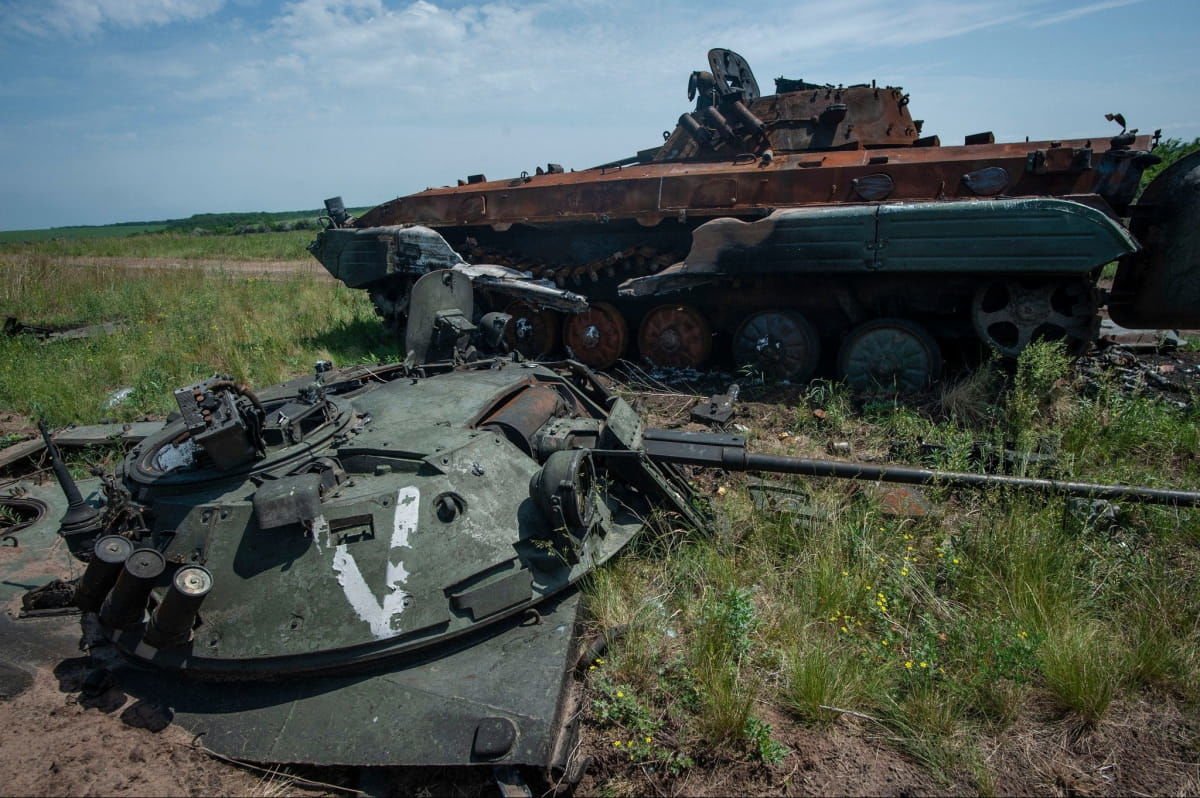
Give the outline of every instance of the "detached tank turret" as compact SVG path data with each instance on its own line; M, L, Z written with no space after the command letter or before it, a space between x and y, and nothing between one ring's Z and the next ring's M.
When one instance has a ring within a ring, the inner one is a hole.
M925 133L902 89L873 83L839 87L778 78L775 94L762 95L747 62L734 52L717 48L709 53L709 70L692 73L687 94L696 107L681 116L660 147L576 173L552 164L510 180L489 181L481 174L384 203L356 219L335 213L310 249L334 275L369 291L385 321L402 325L411 272L410 238L434 233L465 261L513 267L588 297L588 311L565 314L522 301L485 296L483 302L517 318L512 344L531 357L565 352L598 369L632 355L667 366L702 368L712 361L767 371L780 378L805 379L824 362L857 387L921 388L939 373L943 342L979 339L1005 355L1015 355L1033 338L1061 339L1082 350L1096 335L1103 296L1096 286L1101 266L1121 260L1120 299L1145 325L1169 275L1195 274L1195 247L1167 247L1154 232L1196 198L1195 162L1174 171L1183 193L1158 191L1153 213L1132 206L1143 169L1156 162L1151 137L1123 129L1087 139L997 143L991 133L974 134L952 147ZM1193 290L1162 325L1200 324ZM1128 213L1144 220L1135 239L1119 220ZM1176 221L1172 236L1191 228Z

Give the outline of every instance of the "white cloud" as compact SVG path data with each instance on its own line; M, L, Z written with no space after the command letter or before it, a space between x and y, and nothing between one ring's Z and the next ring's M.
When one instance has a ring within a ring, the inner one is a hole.
M180 21L194 21L211 15L222 7L224 0L39 0L35 3L8 2L0 6L0 26L44 36L88 37L96 34L105 28L122 28L127 29L157 27Z
M1104 0L1092 4L1069 9L1053 15L1036 19L1029 23L1031 27L1042 27L1070 21L1097 12L1130 5L1141 2L1143 0Z

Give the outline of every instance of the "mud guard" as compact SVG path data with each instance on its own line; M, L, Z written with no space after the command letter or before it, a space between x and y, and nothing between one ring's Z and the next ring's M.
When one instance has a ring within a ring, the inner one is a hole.
M1132 210L1131 231L1143 246L1142 251L1125 257L1120 260L1108 306L1111 318L1121 326L1138 329L1200 328L1200 150L1183 158L1163 171L1146 189Z

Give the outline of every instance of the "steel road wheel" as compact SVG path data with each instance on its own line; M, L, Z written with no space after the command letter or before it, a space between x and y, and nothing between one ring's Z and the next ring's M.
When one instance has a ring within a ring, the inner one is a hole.
M712 342L711 328L703 315L692 306L677 304L657 306L644 317L638 332L638 344L641 355L655 365L676 368L700 368L706 363L711 352Z
M536 359L550 354L558 347L560 332L560 314L550 309L540 308L520 299L510 303L503 312L513 317L505 333L505 338L510 350L519 352L526 357Z
M838 356L838 373L854 392L862 394L912 394L926 389L940 375L942 363L940 348L930 334L921 325L902 319L886 318L866 322L851 330L842 343Z
M777 379L804 381L810 377L817 367L820 349L819 339L812 325L800 313L793 311L775 310L755 313L745 320L734 335L733 352L736 365L760 370Z
M563 328L563 342L568 351L569 356L594 369L603 369L615 364L624 354L628 337L628 326L618 310L608 303L598 302L591 305L587 311L567 316Z
M1098 330L1097 297L1093 286L1084 279L997 279L985 282L976 291L972 305L972 323L979 337L992 348L1009 357L1015 357L1033 340L1062 340L1070 351L1079 354L1090 346Z

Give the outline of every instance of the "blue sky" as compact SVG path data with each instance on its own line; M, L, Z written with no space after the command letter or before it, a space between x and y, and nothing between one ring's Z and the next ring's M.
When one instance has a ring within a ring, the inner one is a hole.
M911 92L913 114L948 144L971 132L993 129L1000 140L1105 136L1118 131L1102 114L1121 111L1131 126L1187 140L1200 135L1200 0L796 0L787 3L655 2L624 0L519 3L415 0L0 0L0 164L0 230L178 217L204 212L316 208L327 195L342 194L349 205L368 205L477 172L503 178L551 161L580 169L654 145L685 109L688 73L705 67L709 47L730 47L745 56L768 91L775 75L844 84L877 80Z

